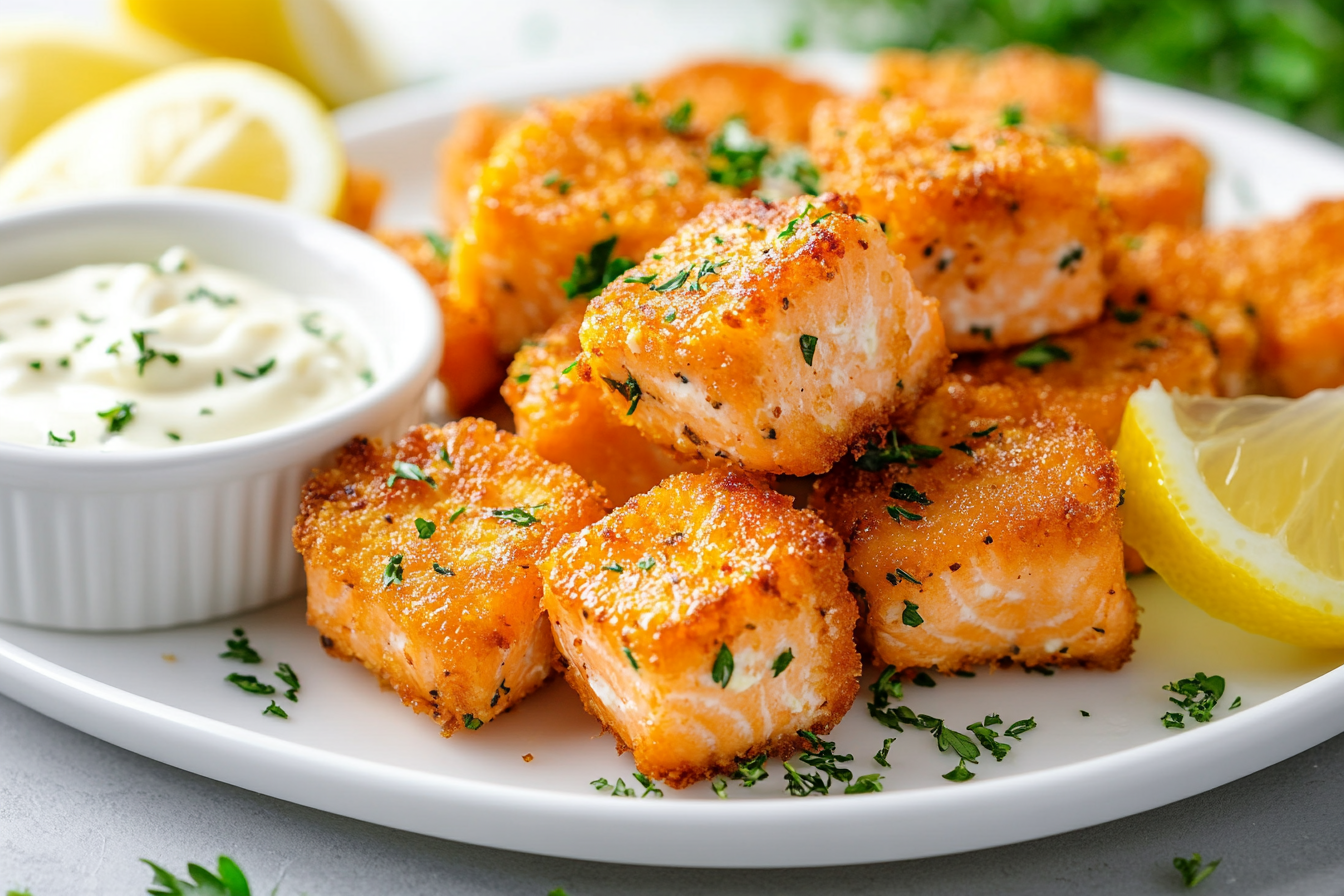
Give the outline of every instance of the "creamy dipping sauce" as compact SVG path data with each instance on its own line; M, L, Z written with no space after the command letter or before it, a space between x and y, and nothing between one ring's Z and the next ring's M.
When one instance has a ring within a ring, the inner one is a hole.
M211 442L258 432L310 417L367 389L373 381L372 366L355 324L330 303L285 292L231 270L200 264L188 250L175 246L154 265L137 263L81 266L52 277L0 287L0 441L73 450L109 451L155 449Z

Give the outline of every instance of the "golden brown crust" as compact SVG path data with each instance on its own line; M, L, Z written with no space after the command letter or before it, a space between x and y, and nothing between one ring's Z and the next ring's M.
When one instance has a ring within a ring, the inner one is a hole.
M309 623L319 630L330 652L359 659L417 711L432 714L448 735L462 726L466 713L487 721L517 702L546 677L551 655L548 624L540 607L541 587L538 564L563 535L599 519L607 509L603 495L566 467L543 461L512 436L483 421L468 419L442 427L418 426L391 446L356 438L339 453L334 467L315 474L305 485L293 542L303 556L309 580ZM411 464L435 483L393 477L397 463ZM492 511L520 507L536 521L517 514L498 516ZM417 518L436 525L430 537L422 537ZM396 555L395 577L388 580L389 562Z
M562 284L574 270L576 256L588 256L594 245L617 236L613 257L639 258L710 202L739 195L737 190L710 182L705 163L708 136L693 127L673 134L664 123L673 108L659 100L639 102L626 91L608 91L572 100L539 102L510 124L497 140L470 198L470 222L455 241L455 279L464 300L488 308L494 320L498 353L511 356L525 338L546 330L570 303Z
M793 509L791 501L743 473L714 469L702 474L678 474L562 543L544 562L545 602L570 679L590 712L618 735L618 744L633 750L638 769L678 787L735 770L737 759L765 752L785 757L801 747L798 728L827 733L852 705L861 664L852 639L858 611L846 588L840 539L812 513ZM725 644L735 662L728 681L714 681L715 662ZM774 666L786 648L793 657L776 676Z
M461 111L454 122L453 128L440 144L438 152L439 170L438 207L446 233L454 234L467 224L469 217L469 191L475 185L495 143L515 116L494 107L481 105L469 107Z
M504 365L495 354L493 329L486 309L463 301L451 276L450 257L423 232L380 229L374 235L414 267L430 286L438 302L443 322L443 348L437 377L447 390L447 410L454 416L464 414L498 386L504 378Z
M934 108L960 108L995 115L1008 106L1020 106L1028 122L1049 128L1057 128L1084 140L1095 141L1098 129L1096 84L1102 70L1088 59L1059 55L1041 47L1013 46L988 55L961 50L949 50L932 53L904 49L881 51L875 57L877 88L884 96L914 100Z
M865 628L874 645L875 661L903 669L935 667L947 673L982 663L1063 664L1115 670L1130 658L1136 628L1134 599L1125 584L1118 506L1123 483L1119 468L1093 432L1072 421L1034 418L977 437L964 432L961 442L970 455L943 442L944 453L934 461L911 469L898 463L872 473L847 464L818 481L811 505L846 539L849 577L863 591L868 605ZM917 501L891 495L895 483L904 483L929 502ZM913 626L904 620L908 600L923 619ZM886 508L895 505L920 518L899 518Z
M645 440L637 430L621 421L604 396L607 387L582 379L575 365L582 350L578 336L584 309L574 306L539 339L525 344L514 358L501 391L514 416L514 429L518 437L549 461L567 464L589 481L600 483L615 504L648 490L673 473L703 468L703 464L679 462L671 453Z
M813 119L811 148L828 189L857 195L866 213L883 222L891 248L903 257L919 290L938 299L950 347L956 351L1008 346L1076 327L1099 317L1105 288L1101 273L1102 243L1097 198L1098 163L1095 153L1083 146L1064 143L1029 125L1004 126L998 118L930 108L909 102L843 99L820 103Z
M707 60L679 68L651 82L647 91L654 97L673 106L685 101L692 102L692 123L706 132L718 130L729 118L741 117L750 132L778 145L806 143L811 114L817 103L836 94L822 83L790 77L783 69L771 65L728 60Z
M649 439L687 456L699 456L769 473L808 474L826 470L853 446L885 430L891 418L905 416L942 375L948 356L935 305L915 290L898 259L888 251L876 223L858 212L851 198L830 196L799 197L775 204L749 199L711 206L591 303L580 331L585 353L579 369L594 382L608 382L607 399ZM632 414L631 380L641 392Z
M1202 226L1209 162L1200 148L1189 140L1173 135L1157 135L1122 140L1102 151L1098 191L1109 213L1108 230L1132 234L1158 224L1181 228L1196 229Z

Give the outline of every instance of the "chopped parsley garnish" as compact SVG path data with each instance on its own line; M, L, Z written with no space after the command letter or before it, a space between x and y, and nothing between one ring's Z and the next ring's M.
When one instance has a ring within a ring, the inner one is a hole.
M733 779L741 781L743 787L751 787L770 775L763 769L768 758L767 754L763 753L749 759L737 758L737 769L731 774Z
M177 442L181 441L181 435L175 432L171 431L165 431L164 436L173 441Z
M799 761L811 766L826 775L825 787L820 792L827 793L833 780L848 782L852 780L854 774L849 769L841 768L838 763L853 762L853 756L849 754L838 755L834 752L835 742L823 740L811 731L798 729L797 734L808 742L811 748L799 754Z
M1184 728L1183 713L1168 712L1162 716L1160 720L1165 728Z
M932 446L913 444L899 445L896 433L893 431L888 433L885 444L878 445L869 444L864 453L856 462L859 469L871 472L877 472L895 463L901 463L913 468L918 460L929 460L941 456L942 449Z
M902 621L906 626L913 627L917 627L922 624L924 620L918 611L919 605L907 599L904 602L905 608L902 614Z
M636 277L625 277L623 282L635 284L642 284L647 285L653 282L657 276L656 274L648 274Z
M809 367L813 365L813 361L818 342L818 337L812 335L804 334L799 337L799 343L803 359Z
M877 773L870 773L859 777L851 784L847 785L844 790L845 794L877 793L883 790L882 780L883 776Z
M1142 318L1142 313L1141 309L1126 309L1118 307L1112 307L1112 316L1119 322L1125 324L1132 324L1137 322Z
M1183 699L1172 697L1168 699L1179 708L1185 710L1193 721L1204 723L1211 721L1213 709L1225 691L1225 679L1221 676L1207 676L1200 671L1194 677L1163 685L1163 689L1179 694ZM1184 727L1170 725L1166 727Z
M631 650L627 647L623 647L622 649L627 659L631 666L635 671L639 671L639 666Z
M711 672L712 681L722 687L726 688L732 676L734 668L734 661L732 653L726 643L722 643L719 651L714 661Z
M273 715L284 719L288 719L288 713L272 699L269 706L262 711L262 715Z
M927 506L932 503L925 493L920 492L910 485L902 482L895 482L889 491L889 496L896 500L912 502Z
M883 767L891 768L888 758L889 751L893 742L896 741L894 737L884 739L882 748L873 756L874 761Z
M448 522L451 524L465 512L467 508L463 506L457 509L450 517Z
M260 664L262 659L258 652L251 647L243 629L237 628L233 630L233 639L226 638L226 646L230 649L218 655L222 658L236 660L246 664Z
M152 884L164 888L146 890L152 896L252 896L248 880L236 863L227 856L219 856L217 874L195 863L187 864L190 880L179 879L164 868L146 859L140 859L155 872Z
M588 255L576 255L570 276L559 283L568 299L591 298L636 264L628 258L611 256L619 236L613 235L607 239L593 244Z
M989 326L980 326L972 325L969 329L970 334L974 336L979 336L987 342L993 342L993 328Z
M1109 161L1117 164L1121 164L1127 161L1128 155L1127 149L1121 145L1101 150L1100 154Z
M590 785L594 787L598 792L609 791L612 796L621 797L635 797L634 791L625 784L622 778L618 778L614 785L610 783L604 778L600 778L590 782Z
M769 143L751 134L742 118L734 117L725 122L722 128L713 138L707 163L710 181L733 187L743 187L760 178L762 164L770 149Z
M529 372L516 375L514 378L515 382L519 384L526 384L532 378L532 374Z
M483 720L476 718L472 713L465 713L462 718L464 726L469 730L476 730L483 726Z
M1213 860L1204 866L1201 854L1195 852L1191 858L1175 857L1172 863L1181 876L1183 884L1186 888L1192 888L1208 878L1216 870L1222 859Z
M100 318L95 318L81 311L77 315L80 321L91 326L99 324L105 321L106 317Z
M921 521L923 517L896 505L891 505L886 507L887 512L893 519L913 521Z
M1058 263L1058 269L1062 271L1066 271L1078 264L1084 256L1085 249L1080 243L1071 247L1060 259Z
M445 239L439 234L430 230L424 230L422 235L433 251L435 258L439 261L443 262L448 260L451 253L451 242Z
M958 783L968 781L975 777L975 773L969 770L966 766L966 760L962 759L955 768L942 776L944 779Z
M921 687L932 688L936 686L936 682L926 671L921 671L914 676L911 683L916 686Z
M951 449L960 451L971 457L975 456L973 451L968 444L963 441L954 444L950 446Z
M216 387L223 387L224 383L224 376L222 370L217 370L215 374L215 383Z
M1135 343L1135 347L1153 350L1160 349L1166 346L1164 341L1156 339L1146 338Z
M670 323L675 321L677 316L676 311L671 311L666 314L663 319L665 323Z
M293 702L298 702L297 693L301 687L298 677L291 667L286 663L278 663L277 671L274 673L276 678L282 681L288 688L285 694L286 698Z
M237 304L237 298L233 296L225 296L215 292L203 286L198 286L185 296L187 302L192 302L204 299L219 307L226 307Z
M922 585L922 581L900 568L897 568L894 573L887 573L886 578L891 585L896 585L902 580L918 586Z
M616 573L623 573L625 569L620 565L614 563L610 565L601 568L605 571Z
M546 187L555 187L557 191L561 196L566 195L572 186L572 182L567 179L562 179L558 170L552 170L544 176L542 183Z
M1024 120L1024 112L1023 107L1019 104L1011 104L1001 109L1000 120L1001 125L1005 127L1014 127L1022 124Z
M632 101L639 105L646 105L651 102L651 98L639 84L634 84L631 88L631 97Z
M67 437L60 437L55 435L53 431L48 431L47 435L48 441L48 445L57 446L61 446L76 442L76 434L74 430L70 430Z
M179 356L173 353L161 353L146 346L146 338L151 331L138 330L131 333L134 342L139 352L139 356L136 360L138 376L143 376L146 365L156 358L161 357L171 365L179 364Z
M371 370L367 369L361 371L359 375L361 380L367 385L372 386L375 380L375 376ZM217 384L222 385L222 382Z
M786 225L779 233L775 239L782 240L795 235L798 223L808 221L806 212L789 220Z
M972 150L972 145L967 143L949 142L948 145L949 150L956 152L966 152Z
M644 792L639 796L642 798L652 795L660 798L664 796L663 792L651 778L637 771L632 774L637 782L644 787Z
M255 676L231 673L224 679L242 690L256 695L269 695L274 694L276 690L274 686L258 681Z
M636 563L638 568L644 571L651 571L656 565L656 561L651 557L645 557Z
M684 133L688 130L693 110L693 105L689 100L685 100L663 119L664 128L671 133L679 135Z
M777 677L785 671L794 659L794 656L791 648L786 648L786 650L777 656L772 665L773 677Z
M579 362L579 358L577 358L560 371L561 376L566 375L573 371Z
M29 367L34 370L41 371L43 364L41 360L34 360L29 362Z
M988 436L999 428L997 424L995 424L985 429L971 432L971 438L983 438Z
M382 572L381 583L384 587L389 587L394 584L399 585L403 584L403 555L400 553L391 555Z
M678 185L679 181L679 176L677 172L669 170L663 173L663 180L666 185L670 187L674 187Z
M693 291L701 291L701 278L707 275L718 274L718 268L725 266L726 262L716 263L708 259L703 261L696 271L696 275L694 283L688 288Z
M394 472L386 479L386 488L392 488L397 480L403 480L424 482L432 488L437 487L433 478L426 474L419 465L398 461L394 461L393 466Z
M319 323L320 319L320 313L315 311L306 314L301 317L300 322L303 329L310 334L320 339L324 334Z
M716 778L710 783L715 794L721 799L727 799L727 781L722 778Z
M246 371L237 367L232 368L232 372L236 375L249 380L257 379L263 377L273 369L277 362L277 358L271 358L261 364L253 371Z
M655 291L662 292L666 292L677 289L682 287L690 276L691 270L689 267L678 272L661 284L652 287Z
M1234 699L1233 703L1229 706L1229 710L1237 709L1241 706L1242 702L1242 698L1239 696Z
M1038 373L1044 366L1057 361L1072 361L1072 356L1066 349L1043 340L1034 344L1018 354L1015 359L1015 366L1029 368Z
M614 391L630 402L625 416L633 415L639 403L642 393L640 386L632 374L628 374L626 381L622 383L608 377L602 377L603 381Z
M792 796L805 797L815 793L826 795L828 791L828 786L822 779L820 774L799 773L788 761L782 763L786 777L786 793Z
M494 509L490 511L491 516L507 520L520 527L527 527L537 522L538 518L530 511L543 505L536 505L532 508L518 507L503 509Z
M440 575L451 576L455 576L455 573L452 568L445 567L436 562L435 561L432 565L434 572Z
M108 421L108 433L116 433L122 430L134 420L134 402L124 402L97 414L98 418Z
M1090 717L1090 713L1088 711L1084 710L1080 710L1080 713L1082 717Z
M417 517L414 522L419 538L423 539L427 539L433 536L437 527L434 522Z
M820 173L805 150L801 148L795 147L783 152L773 163L769 164L767 173L772 177L792 181L803 194L816 195L820 193Z

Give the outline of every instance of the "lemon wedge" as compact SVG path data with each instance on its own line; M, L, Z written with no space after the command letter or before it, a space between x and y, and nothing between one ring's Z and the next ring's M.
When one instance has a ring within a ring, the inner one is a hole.
M1169 395L1156 384L1131 396L1115 451L1126 479L1124 537L1174 589L1214 616L1252 632L1304 646L1344 647L1344 389L1319 390L1297 400L1257 396L1229 399Z
M132 80L191 57L192 53L167 41L136 33L102 34L64 26L9 23L0 30L0 165L45 128L76 108Z
M151 186L189 187L232 191L275 200L320 214L331 214L339 208L346 175L343 147L328 113L318 100L293 80L261 65L235 60L207 60L174 66L131 83L72 113L27 145L0 172L0 207L35 199L65 198Z
M358 35L357 29L331 0L121 0L121 9L132 21L207 54L246 59L270 66L297 79L335 107L389 90L390 80L382 64Z

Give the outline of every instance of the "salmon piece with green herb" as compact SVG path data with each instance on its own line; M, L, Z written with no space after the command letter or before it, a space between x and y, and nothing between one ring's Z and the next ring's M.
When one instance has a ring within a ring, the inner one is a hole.
M951 433L932 445L889 443L817 480L811 504L846 542L848 575L866 607L863 628L878 665L956 672L979 664L1070 665L1115 670L1129 659L1137 630L1135 601L1125 582L1120 531L1121 473L1110 452L1091 429L1065 418L1038 418Z
M1074 328L1099 318L1106 290L1101 267L1103 245L1097 191L1099 163L1093 150L1056 139L1016 113L941 110L905 100L890 101L841 99L820 103L813 119L811 149L826 189L857 196L865 213L883 225L890 248L903 258L918 290L938 300L949 347L958 352L1010 346Z
M417 426L390 447L365 439L352 440L338 455L334 467L315 474L305 486L293 541L304 559L308 585L308 622L319 631L323 646L335 657L360 661L415 711L431 715L446 736L497 717L538 687L550 674L554 652L549 622L542 608L539 564L562 537L600 519L608 508L603 495L566 466L545 462L511 434L497 431L490 422L470 418L441 427Z
M1012 46L987 55L956 49L930 53L906 49L883 50L875 55L877 89L884 97L912 99L933 108L962 108L997 114L1005 108L1017 108L1029 122L1087 141L1096 141L1098 132L1096 85L1102 70L1089 59L1066 56L1035 46Z
M798 732L828 733L852 706L862 665L853 639L858 610L846 586L841 541L814 513L794 509L791 501L740 471L715 470L700 474L677 474L580 532L565 537L543 564L546 606L568 679L591 714L616 735L618 751L632 751L639 772L678 787L737 770L739 761L766 754L784 758L809 745Z
M831 88L818 82L794 77L780 67L767 64L729 60L706 60L678 68L648 83L647 90L650 95L675 107L683 103L690 103L692 124L708 132L718 131L730 118L740 118L750 133L767 141L776 149L793 144L806 144L811 114L817 103L836 94Z
M579 331L583 316L581 307L570 308L542 337L523 346L515 357L501 391L514 416L515 431L521 440L548 461L567 464L584 478L600 484L615 504L652 488L671 474L691 470L698 465L682 463L670 452L643 439L638 430L624 424L618 415L625 411L613 409L605 397L606 385L583 380L576 369L581 350Z
M712 205L590 303L581 329L583 378L605 386L611 405L648 439L688 457L700 457L764 473L801 475L824 472L856 445L885 432L891 419L909 416L920 399L939 383L950 361L936 304L915 289L899 258L888 249L875 220L862 214L850 197L797 197L773 205L754 199Z
M1208 159L1197 145L1182 137L1170 135L1154 135L1124 139L1102 149L1098 190L1108 217L1107 228L1115 232L1133 234L1160 223L1181 228L1196 229L1203 225L1206 184L1210 167Z

